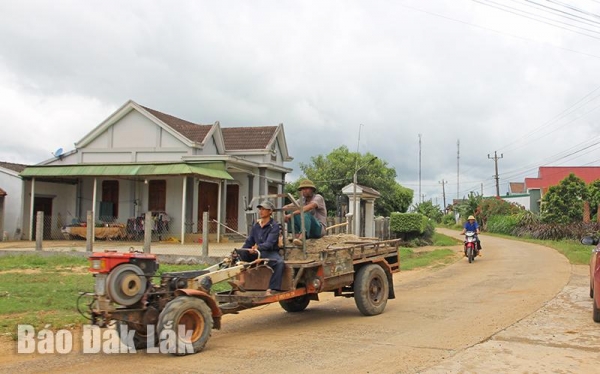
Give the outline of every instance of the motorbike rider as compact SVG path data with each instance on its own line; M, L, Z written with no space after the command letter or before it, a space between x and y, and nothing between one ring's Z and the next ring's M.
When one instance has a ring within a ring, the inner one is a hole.
M467 231L471 231L475 233L475 237L477 245L477 248L479 252L479 256L482 256L481 251L482 247L478 236L480 232L479 226L473 215L470 215L465 223L461 232L461 235L464 235Z

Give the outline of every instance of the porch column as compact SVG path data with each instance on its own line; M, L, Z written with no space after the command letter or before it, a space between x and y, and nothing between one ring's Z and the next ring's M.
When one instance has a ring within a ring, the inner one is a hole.
M97 192L97 179L98 178L94 177L93 189L92 206L92 235L91 242L94 243L95 241L95 220L96 214L95 216L96 211L95 210L96 206L96 202L97 196L96 198Z
M222 181L219 181L218 186L218 202L217 209L218 207L217 216L217 222L218 220L217 229L217 243L220 243L221 227L222 207Z
M186 176L183 177L182 197L182 201L181 226L181 242L182 246L184 244L185 230L186 204L187 181L188 180Z
M374 222L374 201L373 199L369 199L365 201L365 237L374 237L374 232L373 228Z
M29 240L32 241L33 239L33 228L34 210L34 206L35 186L35 178L32 178L31 183L31 189L30 210L29 231Z

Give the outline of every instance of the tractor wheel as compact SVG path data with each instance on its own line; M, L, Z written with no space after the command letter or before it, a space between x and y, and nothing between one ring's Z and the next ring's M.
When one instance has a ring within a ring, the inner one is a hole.
M148 344L148 326L145 325L141 326L123 321L117 321L117 325L115 327L118 335L122 343L126 346L130 348L143 349L147 348ZM156 337L156 327L154 327L154 337L150 339L152 346L156 346L158 341ZM131 341L127 338L129 337L128 332L134 330L133 340Z
M157 330L161 348L168 345L168 352L163 353L171 353L175 355L183 355L200 352L204 347L210 337L213 324L213 320L211 311L207 304L202 300L198 298L186 296L180 296L168 303L159 316Z
M289 299L280 301L279 303L284 310L291 313L304 311L309 304L310 301L308 293L304 295Z
M368 316L377 315L382 313L386 306L389 294L389 287L388 280L385 272L380 266L373 264L369 264L360 268L356 274L354 281L354 296L355 302L359 310L363 315Z

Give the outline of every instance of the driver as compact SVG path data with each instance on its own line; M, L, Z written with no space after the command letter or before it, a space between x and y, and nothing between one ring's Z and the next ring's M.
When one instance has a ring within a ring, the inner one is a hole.
M478 256L482 256L481 250L482 248L480 243L479 236L478 236L480 232L479 226L473 215L470 215L464 225L462 230L461 235L464 235L467 231L471 231L475 233L476 243L477 241Z
M257 259L260 251L260 257L269 259L267 265L273 269L266 295L270 295L274 292L278 292L281 290L282 278L285 265L283 259L279 253L279 243L280 225L271 217L274 207L272 202L265 200L257 206L259 215L259 219L253 226L250 233L242 247L247 250L239 251L239 256L242 261L250 262Z

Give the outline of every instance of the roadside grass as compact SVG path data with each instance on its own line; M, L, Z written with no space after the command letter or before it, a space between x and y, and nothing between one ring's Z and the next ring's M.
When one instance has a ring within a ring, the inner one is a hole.
M433 245L436 246L452 246L460 244L462 244L462 240L442 234L436 232L433 236Z
M400 262L400 266L401 270L412 270L416 268L434 266L439 266L453 262L454 262L455 258L454 252L450 249L436 249L432 251L422 252L415 252L412 248L399 248Z
M522 240L528 242L543 245L554 249L565 256L571 264L581 265L585 265L589 264L591 254L591 250L596 247L592 246L584 245L574 240L562 240L558 241L546 240L524 239L520 238L517 240Z
M77 304L80 292L91 292L94 288L94 278L88 271L89 261L85 258L58 254L53 256L41 256L32 254L0 256L0 335L7 335L16 340L17 324L30 324L37 330L47 327L52 330L76 327L89 321L77 311ZM182 265L160 264L159 273L174 271L197 270L206 266L200 265ZM215 289L221 291L231 286L224 284L215 284ZM79 307L87 312L87 306L85 301L82 297Z

